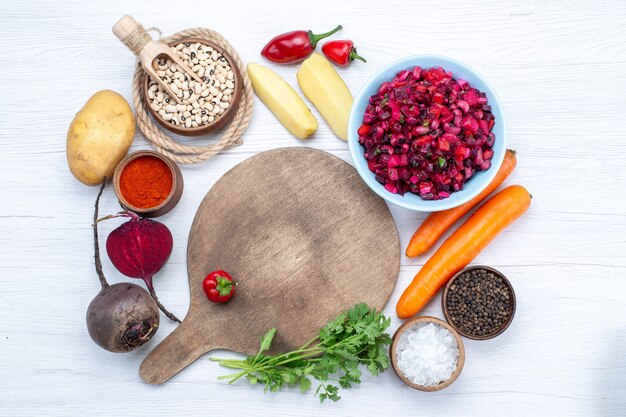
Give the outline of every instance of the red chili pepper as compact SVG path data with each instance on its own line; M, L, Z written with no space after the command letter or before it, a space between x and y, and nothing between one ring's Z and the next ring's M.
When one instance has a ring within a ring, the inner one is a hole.
M311 30L307 31L301 30L284 33L276 36L267 43L261 51L261 55L273 62L278 63L291 63L301 61L311 54L320 40L333 34L342 29L341 24L331 31L321 34L314 34Z
M203 287L207 297L211 301L218 303L222 303L228 301L234 295L236 283L232 281L232 277L226 272L222 270L216 270L207 275L203 282Z
M349 40L336 40L325 43L321 49L327 58L339 66L344 67L349 65L355 58L367 63L366 59L357 54L357 52L353 42Z

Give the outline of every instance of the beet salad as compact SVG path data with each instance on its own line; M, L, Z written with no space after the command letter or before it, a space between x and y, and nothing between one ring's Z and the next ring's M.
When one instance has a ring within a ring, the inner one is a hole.
M365 156L369 168L375 175L376 179L390 192L402 195L407 192L415 193L425 200L437 200L449 197L451 193L462 189L464 185L476 172L489 169L494 152L492 148L496 138L492 132L495 119L484 93L472 87L464 80L453 78L452 74L441 68L422 69L416 67L398 73L392 81L383 83L376 94L371 96L363 118L363 123L358 130L359 142L365 149Z

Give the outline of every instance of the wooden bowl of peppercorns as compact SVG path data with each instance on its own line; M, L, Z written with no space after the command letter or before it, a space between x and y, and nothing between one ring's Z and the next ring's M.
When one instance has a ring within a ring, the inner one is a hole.
M514 291L510 282L502 273L491 267L481 265L477 265L463 269L452 277L445 287L442 298L442 309L447 322L461 335L474 340L485 340L493 338L503 333L509 326L514 316L516 308L516 300Z

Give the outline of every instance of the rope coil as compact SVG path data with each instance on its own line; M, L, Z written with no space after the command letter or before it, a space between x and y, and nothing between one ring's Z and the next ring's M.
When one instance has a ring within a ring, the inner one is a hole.
M242 94L239 106L234 116L227 126L226 130L216 143L208 146L191 146L178 143L167 134L152 120L144 99L144 84L146 75L138 62L133 78L132 92L138 126L141 131L156 151L168 157L179 164L195 164L211 158L224 150L243 144L242 136L251 121L253 106L253 93L250 81L245 68L236 50L218 32L205 28L193 28L178 32L160 40L166 44L188 38L198 38L212 41L233 57L234 63L238 68L243 82ZM130 35L123 41L131 50L135 51L135 47L145 40L144 34L151 38L141 26Z

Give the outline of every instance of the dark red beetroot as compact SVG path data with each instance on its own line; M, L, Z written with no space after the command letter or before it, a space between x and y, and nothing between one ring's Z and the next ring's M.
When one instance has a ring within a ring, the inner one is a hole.
M180 323L179 319L162 305L156 295L153 284L153 277L163 266L168 260L173 248L173 239L170 231L165 225L159 222L142 218L131 212L123 212L112 216L108 216L102 219L121 217L130 217L130 220L118 227L109 234L106 245L108 255L115 267L123 274L133 278L142 279L145 283L151 296L165 315L172 320Z
M152 338L158 328L159 322L159 312L156 304L147 291L137 285L130 283L120 283L104 287L91 302L88 308L86 320L89 333L93 341L103 348L113 352L127 352L139 347Z
M152 338L158 329L159 323L159 314L157 306L146 290L134 284L124 283L109 285L104 275L100 259L97 224L99 199L104 188L103 183L95 203L93 231L94 236L95 266L102 288L98 294L91 302L87 311L86 319L89 335L96 344L111 352L125 352L130 351L142 345Z
M363 118L363 123L358 130L359 142L364 148L369 169L376 174L376 179L390 192L402 195L406 192L415 193L425 200L436 200L449 197L452 192L459 191L475 172L490 169L495 135L491 133L495 120L485 94L472 87L464 80L457 80L441 68L423 69L416 67L411 70L400 71L391 82L382 83L377 94L371 96Z

